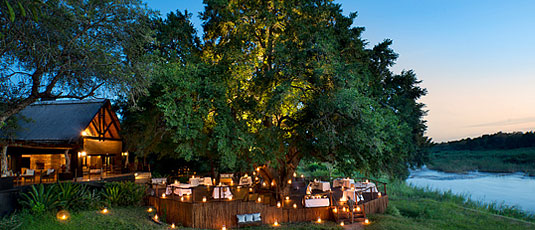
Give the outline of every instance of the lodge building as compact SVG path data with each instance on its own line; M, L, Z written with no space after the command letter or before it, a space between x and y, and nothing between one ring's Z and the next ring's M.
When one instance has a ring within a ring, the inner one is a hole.
M2 176L25 176L30 172L41 180L45 174L55 180L66 180L74 178L85 178L94 175L100 176L122 173L128 153L122 151L123 143L120 131L120 125L117 115L112 111L110 101L106 99L42 101L28 106L16 115L16 127L12 133L0 133L2 149Z

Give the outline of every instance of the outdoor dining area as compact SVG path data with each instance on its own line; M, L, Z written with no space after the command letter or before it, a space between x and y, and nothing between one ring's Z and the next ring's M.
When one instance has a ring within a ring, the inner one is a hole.
M263 224L277 225L284 222L324 221L328 220L337 222L342 225L357 221L367 223L366 213L384 212L388 202L385 183L364 178L338 178L331 181L323 181L315 179L309 179L301 175L296 174L287 182L290 186L290 193L284 196L277 194L275 181L267 181L254 172L250 174L221 174L218 179L207 176L191 176L186 180L180 180L169 178L152 178L150 182L149 195L149 204L155 208L155 216L160 218L165 217L165 222L182 225L187 227L216 229Z

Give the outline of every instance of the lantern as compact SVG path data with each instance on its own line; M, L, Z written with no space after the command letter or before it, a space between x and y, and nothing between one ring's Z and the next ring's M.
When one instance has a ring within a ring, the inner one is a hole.
M65 210L63 210L59 211L56 215L57 219L60 221L67 221L70 217L70 216L69 212Z

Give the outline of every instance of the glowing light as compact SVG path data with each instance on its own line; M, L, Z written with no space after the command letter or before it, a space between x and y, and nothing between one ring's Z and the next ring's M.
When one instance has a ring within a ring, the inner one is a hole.
M232 196L229 196L228 199L230 202L232 200Z
M227 229L225 225L223 225L222 230L227 230Z
M249 188L249 192L252 192L254 190L251 188Z
M346 208L344 206L342 210L344 212L346 212Z
M65 210L63 210L59 211L56 215L57 219L61 221L65 221L69 219L70 217L70 216L69 212Z
M381 197L382 196L381 192L378 192L378 197Z
M110 211L106 208L105 208L101 210L102 215L103 214L106 214Z
M157 213L154 217L154 220L157 221L158 221L158 218L159 220Z
M261 197L258 197L257 202L261 203L260 202L262 201Z
M164 199L166 198L166 194L164 192L161 197Z
M207 200L206 196L203 196L202 201L203 202L207 202Z
M288 184L292 184L292 180L290 178L288 181Z
M276 220L273 225L273 226L277 227L275 226L279 226L279 224Z
M365 219L364 223L367 224L369 224L369 220L367 219Z
M297 208L297 204L293 204L293 208L296 209Z
M304 174L301 174L301 178L304 178Z
M366 179L365 183L369 183L369 181L370 180Z
M337 208L334 208L333 211L335 213L339 212L338 211Z
M344 223L343 220L340 224L340 226L344 226Z
M83 136L87 136L88 135L86 131L82 131L81 134Z
M151 213L153 210L152 208L148 208L147 212Z
M277 208L281 208L281 202L279 202L281 201L277 202Z
M84 157L88 154L84 151L81 152L79 152L79 156Z
M258 173L260 171L261 167L257 167L256 170Z
M293 177L297 177L297 175L294 171L293 176Z
M253 176L257 175L256 174L256 172L253 172Z
M320 219L318 216L317 223L322 223L321 217Z
M356 211L359 212L360 212L360 208L361 207L357 206Z
M263 181L262 186L266 187L264 186L266 186L268 185L264 182Z
M230 185L233 186L234 184L233 180L232 182L231 180Z
M288 201L290 198L289 196L286 196L285 199L286 200Z
M271 184L272 187L275 186L275 181L272 181Z
M171 229L175 229L175 227L176 227L174 223L172 223L171 228Z

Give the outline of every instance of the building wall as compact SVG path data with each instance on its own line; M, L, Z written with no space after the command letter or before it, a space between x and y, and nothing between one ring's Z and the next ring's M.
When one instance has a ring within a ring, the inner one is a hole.
M30 167L31 169L40 170L55 169L58 171L60 170L61 166L66 164L64 154L32 154L30 155L22 155L22 158L30 158Z

